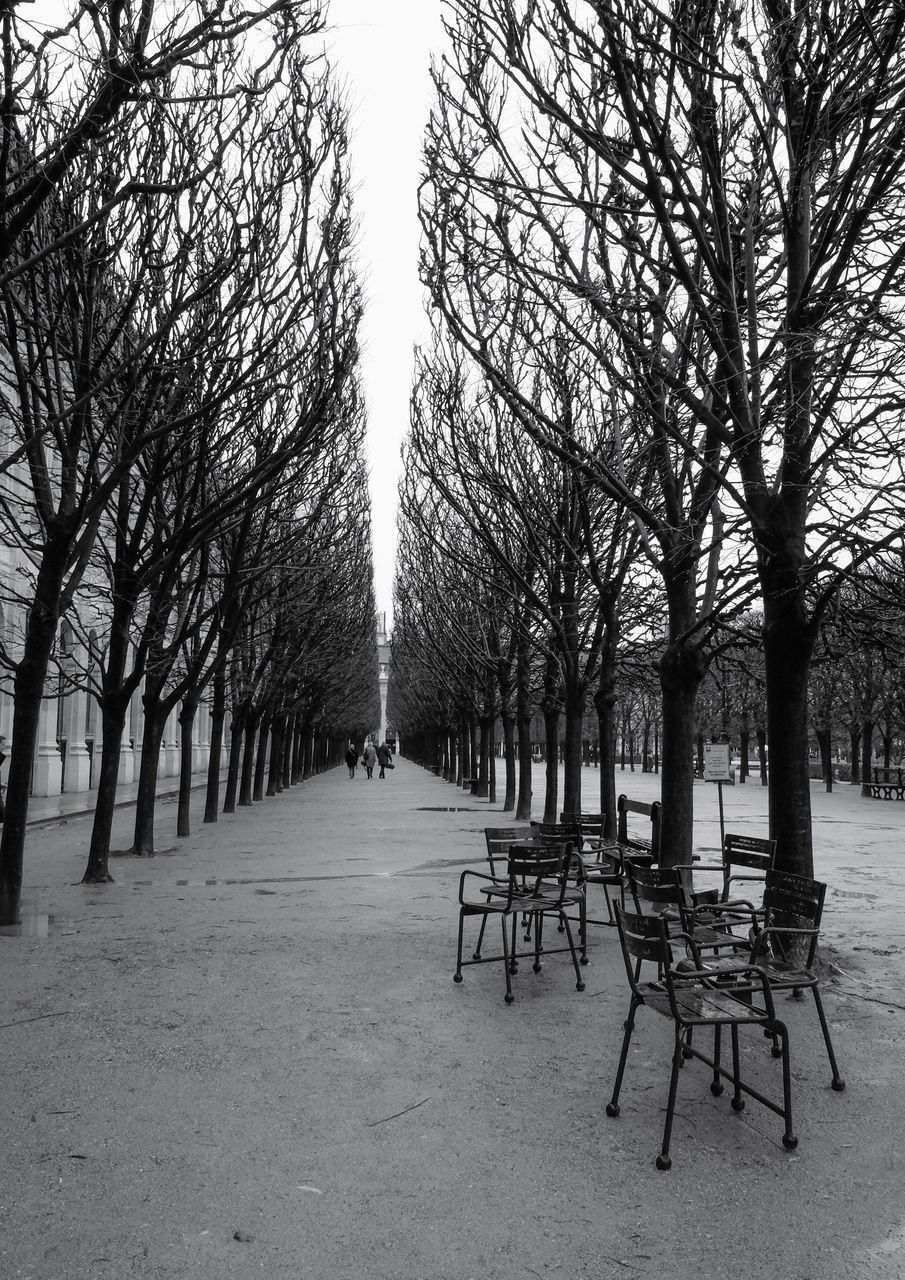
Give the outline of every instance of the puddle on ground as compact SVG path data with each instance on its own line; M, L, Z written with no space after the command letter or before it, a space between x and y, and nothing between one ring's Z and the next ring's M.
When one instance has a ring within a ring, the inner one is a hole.
M467 807L435 806L426 806L422 807L418 807L413 811L424 812L443 812L448 813L473 812L475 811Z
M130 882L130 888L134 889L169 887L193 887L251 886L271 884L292 884L308 882L315 880L347 880L359 878L368 878L372 873L340 873L324 875L312 875L258 878L220 878L164 880L135 880Z
M0 936L17 937L46 938L59 935L75 934L78 930L74 920L69 917L58 916L53 913L23 907L22 914L19 924L8 926L0 926Z

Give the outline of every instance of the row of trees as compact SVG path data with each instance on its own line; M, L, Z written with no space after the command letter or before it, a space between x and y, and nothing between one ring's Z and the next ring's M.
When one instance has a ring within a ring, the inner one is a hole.
M662 729L663 846L668 860L690 860L696 698L705 675L747 613L759 612L770 770L770 824L784 869L812 873L808 743L811 664L845 581L893 571L902 547L902 291L905 250L903 9L895 0L648 5L639 0L447 0L448 55L435 73L436 103L428 130L421 213L425 242L423 271L438 317L436 341L421 359L404 495L405 523L395 637L413 651L430 621L417 597L416 549L437 548L430 574L448 621L450 653L481 656L483 671L503 653L515 675L517 724L523 716L527 613L540 619L541 707L573 718L590 688L601 719L600 743L609 744L621 641L657 647ZM564 807L575 808L574 760L567 744ZM480 715L490 716L489 685L483 685Z
M355 275L345 116L327 68L309 42L322 17L314 3L94 5L85 1L60 31L29 29L13 4L5 9L0 288L0 537L11 564L2 584L5 613L15 620L0 654L14 691L12 747L0 861L0 922L17 918L31 772L48 670L98 700L102 724L99 784L86 880L104 881L123 734L130 702L139 690L144 711L134 852L152 853L155 780L164 725L178 707L185 755L179 829L186 834L192 724L202 696L211 700L212 730L207 820L217 818L221 736L231 711L227 810L314 768L314 734L332 724L336 737L373 725L377 701L373 587L357 361L361 298Z

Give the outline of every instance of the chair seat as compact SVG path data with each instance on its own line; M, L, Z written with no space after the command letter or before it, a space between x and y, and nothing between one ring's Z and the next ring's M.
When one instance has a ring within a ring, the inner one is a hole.
M706 1025L716 1023L727 1024L769 1020L765 1013L760 1017L750 1004L728 991L723 991L693 983L686 987L677 981L674 985L674 996L684 1024ZM645 1004L668 1018L674 1017L669 997L666 992L655 988L645 995ZM735 988L745 995L751 992L749 984Z
M804 987L812 985L818 980L817 975L799 964L774 957L761 957L751 955L751 967L765 973L773 988ZM702 957L702 966L716 977L724 970L731 968L737 969L739 962L739 955L719 957ZM737 939L740 948L750 953L750 948L741 939ZM706 942L701 944L696 931L695 940L699 945L706 946ZM682 962L676 967L681 970Z
M809 969L791 961L785 961L773 956L760 960L758 966L764 969L774 987L804 987L815 984L818 980L818 976Z

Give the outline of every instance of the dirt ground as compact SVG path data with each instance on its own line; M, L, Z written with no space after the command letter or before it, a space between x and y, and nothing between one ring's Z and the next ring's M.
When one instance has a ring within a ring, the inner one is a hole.
M767 1274L787 1280L888 1280L905 1275L905 1091L901 1088L905 1023L905 805L864 800L850 787L814 792L816 870L831 885L823 928L831 969L824 996L847 1091L834 1093L813 1003L782 998L791 1033L797 1151L783 1150L780 1119L751 1101L741 1115L710 1094L706 1068L691 1062L682 1074L669 1173L654 1168L665 1107L671 1030L665 1020L641 1010L617 1120L606 1115L628 991L614 930L594 929L585 992L577 993L568 956L550 955L539 976L523 965L507 1008L501 964L467 968L462 985L453 984L458 875L483 857L483 825L505 825L507 815L401 760L385 782L334 770L213 826L199 823L191 839L175 841L175 805L162 808L155 860L116 859L112 886L82 886L90 823L77 817L31 831L27 853L24 936L0 936L0 1275L6 1280L327 1280L595 1280L646 1275L732 1279ZM751 784L723 790L726 829L764 834L765 791ZM696 794L698 848L718 846L717 788L700 782ZM760 1040L745 1043L744 1073L774 1094L780 1069ZM619 787L637 799L654 798L657 779L625 773ZM121 814L118 839L128 841L128 813ZM589 769L585 804L597 781Z

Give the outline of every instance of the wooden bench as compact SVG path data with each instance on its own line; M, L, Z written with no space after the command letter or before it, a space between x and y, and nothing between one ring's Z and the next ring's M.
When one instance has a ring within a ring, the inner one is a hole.
M874 767L872 771L873 775L873 781L865 783L862 789L862 793L870 797L888 800L905 800L905 771L901 768L894 768Z
M483 796L480 789L483 781L478 777L462 777L461 784L464 790L468 790L470 794L474 795L478 798L487 798L486 791ZM483 785L488 786L488 782Z
M625 849L648 855L654 861L658 861L660 848L661 806L659 801L648 803L632 800L623 794L619 794L617 802L617 843ZM628 833L628 815L634 815L646 818L650 825L650 834L638 835Z

